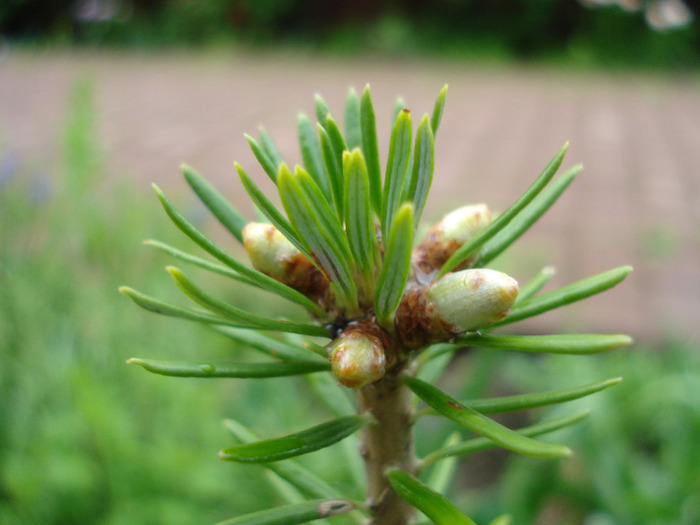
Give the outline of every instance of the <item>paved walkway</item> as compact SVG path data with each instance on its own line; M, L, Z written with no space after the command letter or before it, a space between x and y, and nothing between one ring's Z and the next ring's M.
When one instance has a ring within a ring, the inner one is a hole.
M622 286L596 298L521 326L529 332L558 329L627 332L639 338L657 341L669 337L700 342L700 78L649 77L626 74L590 74L542 69L484 68L449 62L312 58L293 54L225 56L164 55L160 56L13 54L0 65L0 132L6 150L50 171L56 156L71 86L82 77L95 81L101 143L106 146L112 174L130 178L138 191L149 192L147 182L156 181L173 193L186 191L177 168L183 160L204 172L248 211L232 169L233 158L261 176L242 136L264 122L287 159L297 161L295 126L297 110L313 112L312 93L321 92L332 107L340 109L348 86L372 85L384 146L389 128L388 116L396 93L400 93L417 114L429 111L441 85L450 83L447 110L438 138L438 156L434 188L425 215L435 217L463 203L487 201L495 211L504 209L530 182L566 139L572 141L566 165L583 162L586 170L549 214L519 244L514 256L497 262L523 281L548 262L557 266L556 284L564 284L619 265L632 264L636 269Z

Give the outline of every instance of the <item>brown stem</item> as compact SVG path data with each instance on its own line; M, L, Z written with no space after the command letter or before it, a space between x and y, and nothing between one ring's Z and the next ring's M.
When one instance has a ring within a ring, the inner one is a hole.
M371 525L406 525L413 514L413 507L397 495L384 475L385 468L393 466L414 474L416 462L413 442L411 414L411 399L410 390L398 381L398 371L394 370L380 381L366 386L358 391L359 413L370 413L376 418L377 424L366 425L360 446L360 451L364 460L367 480L367 502L372 512Z

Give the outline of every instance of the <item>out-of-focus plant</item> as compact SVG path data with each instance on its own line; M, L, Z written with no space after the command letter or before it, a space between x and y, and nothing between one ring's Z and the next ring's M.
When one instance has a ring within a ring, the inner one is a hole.
M511 359L499 370L500 378L515 387L529 388L535 385L552 389L561 388L573 373L583 382L611 372L625 376L624 382L605 396L598 396L591 407L596 415L587 423L567 432L567 438L577 453L571 460L560 464L537 465L527 457L510 458L495 489L496 501L507 502L515 523L546 523L545 517L556 512L559 524L614 525L632 523L643 525L690 525L700 522L700 477L697 466L700 462L700 364L697 341L670 341L661 349L638 348L632 353L613 353L593 359L574 359L568 356L550 356L545 362L522 359ZM553 417L563 407L552 407Z
M221 428L203 423L231 411L241 397L262 403L272 397L265 383L232 385L192 382L173 392L168 382L144 382L138 373L125 378L121 364L129 356L130 348L147 346L153 355L166 356L176 346L206 345L212 354L229 355L230 349L212 333L182 323L154 334L153 321L124 301L115 300L114 290L122 279L154 281L160 273L161 255L139 249L139 240L149 233L173 242L177 235L156 208L144 205L143 196L113 177L107 155L101 146L94 83L80 78L71 87L57 155L46 171L38 170L43 158L13 152L14 130L0 127L0 517L1 525L118 524L186 525L213 521L231 507L247 512L260 507L270 498L264 473L251 473L245 485L232 496L227 485L246 466L234 466L207 460L207 452L221 442ZM168 293L169 283L163 280L162 293Z
M475 523L442 495L453 472L454 458L492 447L501 447L524 455L545 458L569 456L571 449L534 438L580 421L586 411L512 431L487 415L560 403L592 394L620 381L616 378L560 390L498 398L458 400L433 385L456 350L465 346L544 353L591 354L631 343L627 336L606 334L494 335L493 330L603 292L622 281L631 269L625 266L540 294L552 273L546 268L521 288L513 277L486 267L535 223L551 206L581 171L578 165L554 179L569 144L563 147L524 193L495 219L485 204L468 205L447 214L417 243L413 240L430 188L435 163L434 141L442 116L447 89L441 90L431 114L424 114L414 131L411 111L397 101L385 170L381 167L373 103L368 86L360 96L350 90L344 112L344 134L321 96L316 96L316 125L306 115L299 116L298 129L303 166L288 167L266 131L258 139L246 137L259 163L279 191L283 210L276 208L240 164L235 166L244 188L268 222L250 222L190 166L182 168L187 182L222 225L244 246L253 267L243 263L191 224L158 187L153 187L172 222L215 261L151 240L150 244L182 261L269 292L304 309L309 317L305 321L282 319L249 312L202 288L178 267L167 267L177 286L201 308L173 305L124 286L120 290L142 307L155 313L205 323L236 343L269 356L263 362L169 362L133 358L128 361L160 375L207 378L265 378L307 374L320 398L338 417L288 435L262 440L251 430L232 420L226 424L239 444L220 450L220 459L263 465L307 500L232 519L224 523L300 523L336 515L339 521L405 525L422 513L437 524ZM362 460L365 480L349 491L337 488L291 459L338 443L356 432L361 432L359 450L337 461ZM435 416L445 417L480 437L456 437L419 459L415 452L413 438L416 421ZM507 523L506 515L496 517L493 523Z

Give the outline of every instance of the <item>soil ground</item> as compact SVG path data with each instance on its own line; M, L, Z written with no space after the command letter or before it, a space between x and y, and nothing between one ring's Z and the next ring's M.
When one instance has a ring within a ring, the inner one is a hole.
M22 163L51 177L57 166L70 95L76 82L86 78L94 83L100 142L108 159L109 177L124 177L136 192L150 193L148 183L155 181L182 203L191 199L177 168L183 160L205 174L252 217L252 211L233 171L232 160L237 160L269 190L242 135L264 124L289 162L299 162L295 132L297 111L313 112L313 93L320 92L342 121L342 104L347 88L371 83L385 153L394 96L401 94L417 118L432 107L434 98L444 83L450 84L447 107L437 140L437 159L433 190L424 217L431 220L464 203L487 202L495 212L506 208L526 187L567 139L572 143L564 166L584 162L585 170L554 208L497 264L524 282L546 263L558 269L553 285L561 285L620 265L631 264L636 268L623 285L595 298L522 324L520 332L565 331L625 332L652 343L670 339L700 340L700 77L630 73L588 73L550 68L487 67L453 61L311 57L294 53L129 55L98 52L71 54L12 52L0 64L0 131L3 165Z

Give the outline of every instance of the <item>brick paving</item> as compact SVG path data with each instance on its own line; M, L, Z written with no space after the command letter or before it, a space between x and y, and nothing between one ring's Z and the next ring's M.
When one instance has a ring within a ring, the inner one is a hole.
M347 87L371 84L376 104L382 145L386 146L393 96L399 92L417 114L429 111L442 84L450 83L447 110L438 136L436 176L425 216L436 218L453 207L470 202L487 202L495 210L503 210L530 182L566 139L572 141L565 165L584 162L584 172L547 216L519 242L513 254L495 262L523 282L547 262L558 268L554 284L564 284L619 265L632 264L636 269L623 285L596 298L521 325L528 332L585 330L629 333L655 343L669 338L700 342L700 98L700 77L651 76L627 73L586 73L534 68L496 68L441 61L309 57L301 54L139 55L96 53L64 54L12 53L0 65L0 135L5 153L49 174L55 166L71 88L81 78L95 82L100 140L110 164L110 175L127 178L136 191L149 192L148 182L155 181L184 202L188 197L177 167L185 160L210 178L245 211L252 212L233 173L232 160L237 159L266 185L242 136L264 123L288 161L299 161L294 130L297 111L313 112L312 94L320 91L339 115Z

